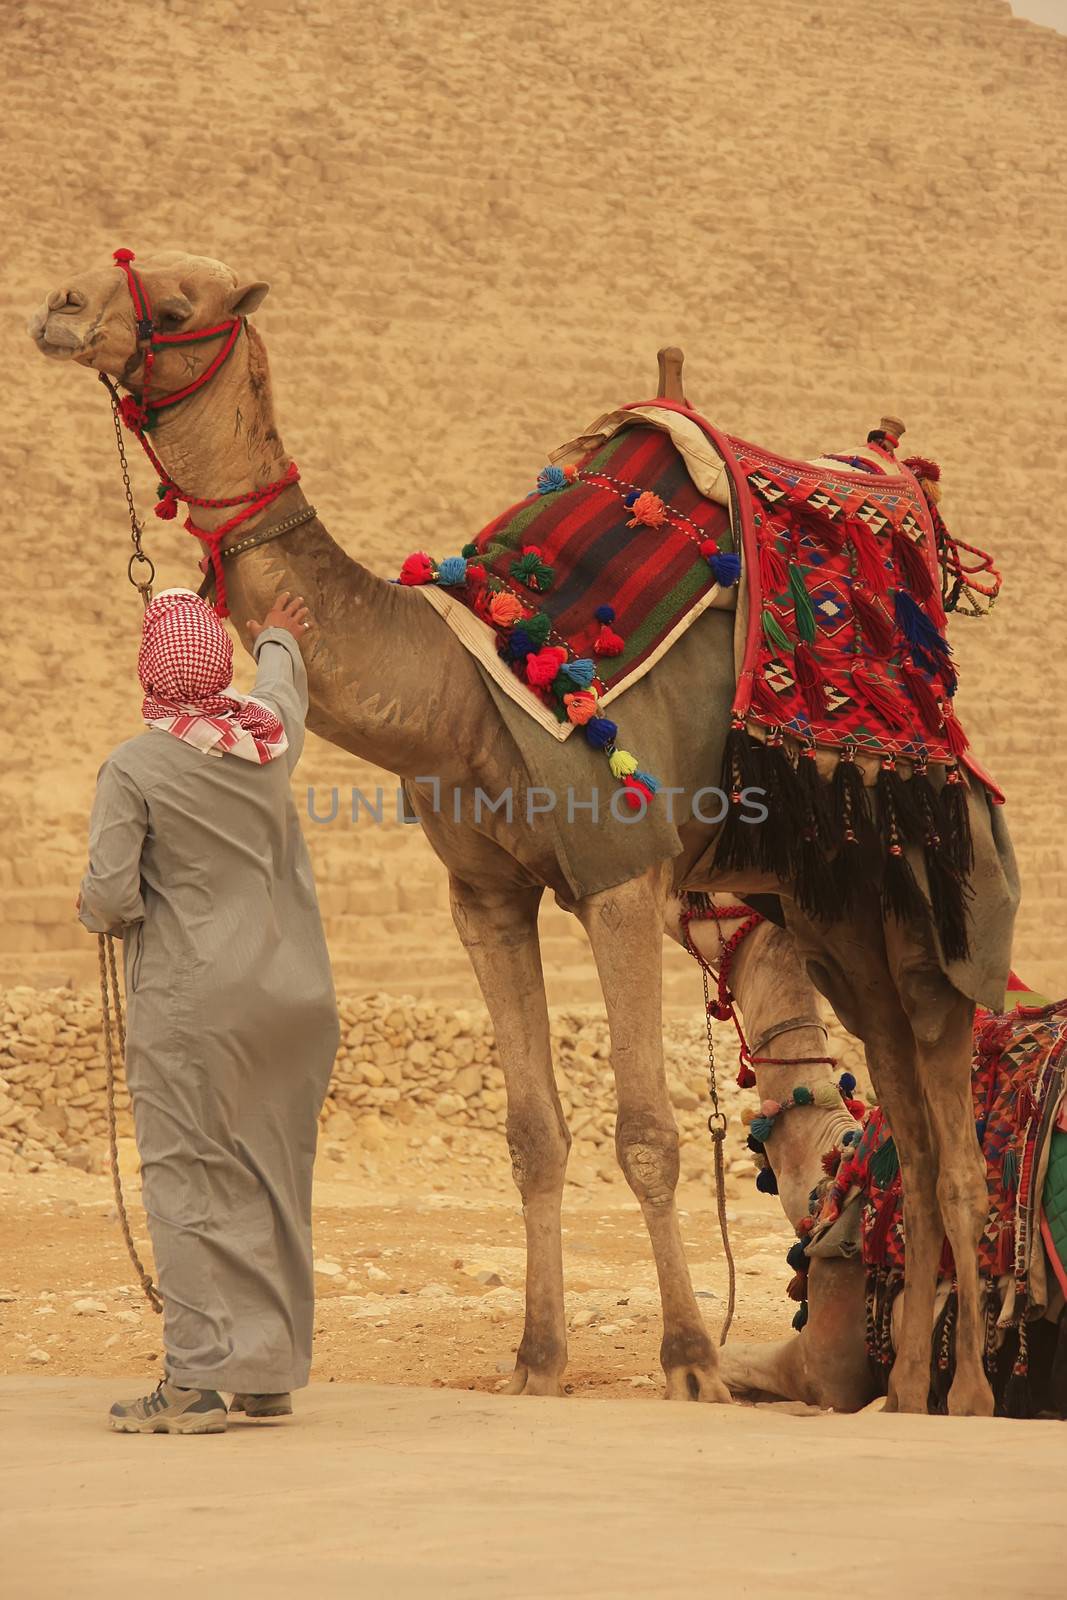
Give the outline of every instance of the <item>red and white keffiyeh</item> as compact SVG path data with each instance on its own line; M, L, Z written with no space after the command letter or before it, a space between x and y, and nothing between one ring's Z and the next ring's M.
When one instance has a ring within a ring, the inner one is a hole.
M141 710L147 725L165 731L207 753L220 756L225 753L262 764L282 755L289 746L282 722L268 706L231 688L233 656L232 641L213 610L189 589L169 589L156 596L145 610L137 670L145 696Z

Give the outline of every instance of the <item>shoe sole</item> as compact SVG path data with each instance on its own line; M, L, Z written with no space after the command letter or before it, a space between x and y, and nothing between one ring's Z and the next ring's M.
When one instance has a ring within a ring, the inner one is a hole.
M185 1435L218 1434L226 1432L227 1422L225 1412L210 1412L171 1418L156 1417L143 1419L109 1417L109 1426L114 1431L127 1434L148 1434L159 1433Z
M245 1415L251 1419L274 1418L292 1415L293 1409L291 1403L277 1405L269 1407L251 1407L244 1405L236 1405L231 1403L230 1410L231 1414Z

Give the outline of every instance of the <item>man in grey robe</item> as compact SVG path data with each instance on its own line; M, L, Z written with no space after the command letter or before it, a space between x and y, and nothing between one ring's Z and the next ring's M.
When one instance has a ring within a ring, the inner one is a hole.
M233 1408L263 1416L290 1412L289 1392L309 1380L313 1316L311 1197L317 1126L339 1039L335 996L311 869L288 783L303 743L308 686L298 641L309 624L303 603L282 597L262 625L253 625L258 672L251 698L228 691L233 646L214 614L188 591L168 591L148 607L140 663L148 730L117 747L101 768L90 826L90 863L81 888L80 919L89 930L122 934L128 1011L127 1070L148 1220L164 1311L165 1379L154 1395L112 1409L110 1423L117 1431L219 1432L228 1416L220 1390L234 1394Z

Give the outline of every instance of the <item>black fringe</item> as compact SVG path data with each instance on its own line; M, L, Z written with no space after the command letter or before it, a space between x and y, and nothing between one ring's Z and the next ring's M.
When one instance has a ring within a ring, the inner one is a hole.
M731 727L725 743L722 786L730 803L716 843L715 863L717 867L744 869L758 866L758 850L757 835L764 825L745 820L748 808L741 803L740 794L746 788L765 789L762 753L764 747L743 728Z
M904 924L921 920L927 915L927 906L905 851L907 842L917 839L914 803L908 796L903 817L897 809L897 795L902 782L896 770L882 766L875 787L877 809L884 852L882 871L882 910Z
M966 782L950 783L946 781L940 792L941 825L938 830L949 858L960 876L965 879L974 867L974 851L967 800L968 790Z
M797 758L796 776L803 816L797 851L796 896L801 909L810 916L823 921L831 921L840 914L841 907L829 866L829 859L834 843L829 804L829 785L819 775L815 758L801 750Z
M931 907L945 957L950 961L966 959L970 948L967 920L967 903L974 891L963 877L941 833L943 817L938 795L924 772L916 772L908 784L919 819Z

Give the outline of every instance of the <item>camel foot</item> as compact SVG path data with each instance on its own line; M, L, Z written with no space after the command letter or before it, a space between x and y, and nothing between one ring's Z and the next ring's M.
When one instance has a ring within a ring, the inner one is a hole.
M994 1399L991 1387L982 1370L975 1374L962 1374L958 1371L948 1393L948 1413L953 1416L965 1416L986 1417L994 1415Z
M669 1401L688 1401L721 1404L733 1403L730 1391L722 1380L717 1369L691 1364L666 1369L665 1399Z
M548 1397L562 1397L562 1374L535 1371L522 1363L517 1363L513 1376L503 1392L508 1395L518 1395Z
M926 1362L905 1365L898 1355L891 1374L884 1409L885 1413L918 1414L927 1414L930 1384L929 1366Z

